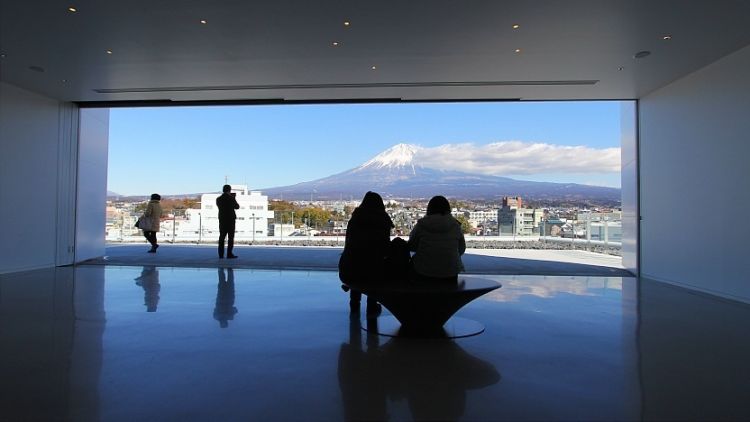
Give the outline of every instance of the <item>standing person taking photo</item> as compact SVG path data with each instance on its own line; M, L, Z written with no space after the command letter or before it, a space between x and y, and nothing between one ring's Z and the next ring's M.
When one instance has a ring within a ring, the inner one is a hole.
M219 228L220 234L218 248L218 254L220 259L224 259L224 246L225 238L228 238L227 251L227 259L238 258L233 252L236 217L235 210L241 208L235 198L236 194L231 192L231 186L227 184L223 186L223 193L215 200L219 211Z

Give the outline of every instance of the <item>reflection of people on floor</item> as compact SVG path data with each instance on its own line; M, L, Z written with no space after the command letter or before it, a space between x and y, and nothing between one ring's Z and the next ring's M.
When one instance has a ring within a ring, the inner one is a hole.
M219 322L221 328L228 328L228 320L233 320L235 315L238 311L234 305L235 301L235 295L234 274L232 268L218 268L218 282L215 308L213 314L214 318Z
M136 283L134 284L141 286L144 290L144 304L147 308L147 312L156 312L159 300L160 285L159 280L159 272L155 266L144 266L140 276L135 279Z
M365 420L388 420L385 381L378 366L380 360L378 356L379 335L367 333L367 344L364 350L362 344L362 332L359 319L356 315L351 315L349 326L349 342L341 345L338 363L338 376L344 407L344 417L346 421Z
M456 343L447 339L424 341L394 338L382 346L378 345L378 335L368 333L367 350L362 350L359 321L355 319L350 323L350 341L341 346L338 365L338 375L346 420L388 420L387 400L407 399L413 420L459 420L465 412L466 390L486 388L500 381L500 374L492 364L470 355Z

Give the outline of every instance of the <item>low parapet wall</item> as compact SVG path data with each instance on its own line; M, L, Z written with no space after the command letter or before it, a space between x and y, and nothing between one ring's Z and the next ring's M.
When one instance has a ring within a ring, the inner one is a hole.
M621 244L612 242L606 243L599 241L587 241L583 239L566 239L558 238L534 239L520 238L515 240L511 239L504 239L476 237L466 237L467 249L521 249L544 250L582 250L617 256L621 256ZM281 239L269 238L255 241L235 240L236 245L280 246L299 247L344 247L344 236L340 237L293 237ZM142 243L146 241L142 238L133 238L123 241L108 241L108 244L117 244ZM177 241L176 244L200 244L205 245L216 244L216 240L202 242L190 241ZM162 243L173 243L166 241Z

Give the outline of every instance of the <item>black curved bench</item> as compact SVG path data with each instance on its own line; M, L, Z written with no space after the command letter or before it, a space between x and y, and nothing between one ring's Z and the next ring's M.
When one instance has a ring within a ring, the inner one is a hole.
M391 312L400 324L399 335L414 336L445 336L443 327L459 309L473 300L489 292L501 287L500 283L492 280L471 276L459 276L458 283L454 284L411 282L392 283L371 285L370 284L346 283L348 287L359 291L375 299Z

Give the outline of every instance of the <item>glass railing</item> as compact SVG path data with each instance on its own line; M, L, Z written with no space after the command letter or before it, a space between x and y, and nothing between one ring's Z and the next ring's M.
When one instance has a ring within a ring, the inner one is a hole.
M486 233L477 235L465 234L467 248L491 249L579 249L616 255L620 254L622 234L622 221L605 218L580 220L530 222L519 226L490 224L479 228ZM278 221L263 222L259 217L253 220L238 222L235 234L235 244L318 246L343 246L345 237L345 222L336 222L335 227L310 227ZM170 216L161 220L160 229L157 235L160 242L173 243L215 244L219 236L218 221L210 221L189 222L183 217ZM127 243L144 242L142 232L134 227L136 216L126 216L118 220L113 218L108 222L106 232L106 241L112 243ZM402 238L408 239L408 228L401 228Z

